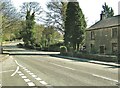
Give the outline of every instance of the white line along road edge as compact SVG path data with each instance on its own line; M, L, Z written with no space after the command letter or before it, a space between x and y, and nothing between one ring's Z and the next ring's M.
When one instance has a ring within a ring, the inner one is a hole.
M102 76L94 74L92 74L93 76L98 77L104 79L111 81L117 82L118 84L118 80L116 80L109 78Z

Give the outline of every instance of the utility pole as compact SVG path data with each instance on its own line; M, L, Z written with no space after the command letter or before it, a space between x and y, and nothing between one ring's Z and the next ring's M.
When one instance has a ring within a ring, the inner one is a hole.
M2 31L3 31L2 28L2 12L0 12L0 54L4 53L3 52L2 41L3 34Z
M120 24L118 27L118 58L117 56L118 60L118 63L120 63ZM120 18L118 18L119 20L120 23Z
M118 63L120 63L120 16L118 16L118 54L117 59L118 57ZM120 12L120 2L118 2L118 8L119 6L118 11L119 15L120 14L119 10Z

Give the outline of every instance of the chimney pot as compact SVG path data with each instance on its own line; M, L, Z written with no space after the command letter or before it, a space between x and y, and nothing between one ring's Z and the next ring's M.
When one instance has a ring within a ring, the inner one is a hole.
M106 16L104 12L102 11L100 15L100 20L102 20L106 19Z

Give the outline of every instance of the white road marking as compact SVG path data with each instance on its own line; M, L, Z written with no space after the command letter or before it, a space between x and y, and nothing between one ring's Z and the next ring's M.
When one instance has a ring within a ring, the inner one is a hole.
M42 79L38 77L39 78L34 78L39 81L42 80Z
M36 77L38 76L35 75L30 75L35 78Z
M26 69L26 67L23 67L23 69Z
M19 71L16 73L20 73L19 74L23 72Z
M102 76L94 74L92 74L93 76L98 77L104 79L111 81L118 82L118 80L116 80L109 78Z
M15 59L15 62L18 66L16 70L11 76L14 76L16 73L20 73L19 75L23 78L26 83L27 81L28 86L34 86L36 85L32 82L30 82L29 78L28 80L26 76L23 75L25 74L21 74L23 73L19 71L19 72L18 71L19 69L19 65L21 67L27 72L34 77L38 77L35 75L33 74L35 73L29 73L31 72L27 69L25 69L27 68L19 64L18 63Z
M22 76L25 74L22 73L18 75Z
M30 80L28 79L24 79L25 82L30 82Z
M23 78L28 78L25 76L20 76Z
M18 66L23 67L23 66L18 63L16 59L15 62ZM13 57L12 56L12 58L13 58Z
M19 70L19 67L18 65L16 71L10 76L14 76Z
M19 66L22 67L27 72L38 81L42 84L47 86L47 88L54 88L51 85L49 85L45 81L42 81L42 79L38 77L37 77L37 75L34 75L34 73L30 73L31 71L30 71L26 67L22 66L22 65L18 64L18 62L15 60L15 62L18 66L15 72L11 76L14 76L17 72L24 80L28 84L28 86L35 86L35 84L28 79L28 80L26 76L24 76L24 74L21 71L18 71L19 70ZM71 70L76 70L71 68L73 68L65 67L60 65L52 63L52 64L57 65L57 66L64 67L64 68L71 69ZM37 77L37 78L36 77Z
M28 71L28 69L23 69L26 71Z
M27 71L25 72L30 73L32 71Z
M60 67L66 68L72 70L77 70L69 67L68 67L60 65L54 63L50 63L52 64Z
M36 85L32 82L28 82L28 84L27 82L28 86L34 86Z
M8 71L4 71L0 72L0 73L4 73L13 71L15 70L6 70Z
M30 73L28 74L33 75L35 73Z
M46 85L48 84L44 81L40 81L41 84Z
M16 59L15 62L18 66L20 66L17 61Z

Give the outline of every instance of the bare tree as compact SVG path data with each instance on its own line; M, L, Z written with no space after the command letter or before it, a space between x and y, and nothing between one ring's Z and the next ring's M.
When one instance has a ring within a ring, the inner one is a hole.
M51 2L53 1L47 3L48 12L47 10L46 13L46 18L47 16L46 21L46 25L51 26L53 26L58 30L63 33L64 33L64 27L65 29L64 25L65 19L65 15L67 4L67 2L64 2L57 0L55 2Z
M39 19L41 12L42 14L42 9L38 2L24 2L22 6L21 7L20 14L21 12L21 16L24 20L26 17L27 11L31 12L29 13L32 14L34 13L35 14L35 18L36 20Z

